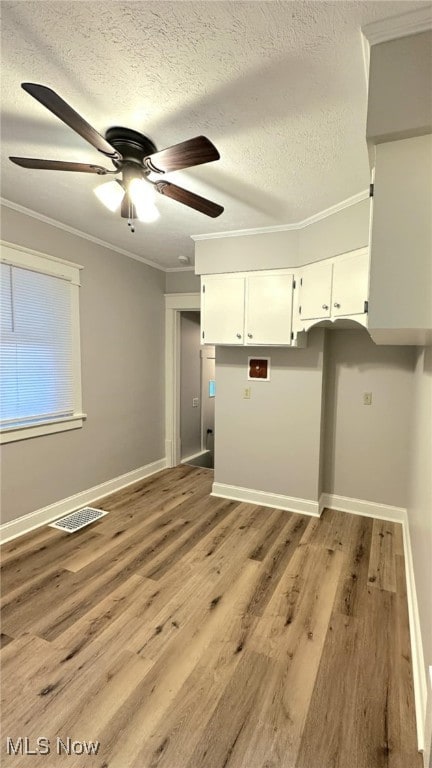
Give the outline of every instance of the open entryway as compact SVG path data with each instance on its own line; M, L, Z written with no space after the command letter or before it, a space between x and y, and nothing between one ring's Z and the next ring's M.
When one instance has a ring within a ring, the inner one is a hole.
M214 416L216 387L215 376L215 347L201 345L200 318L200 294L173 294L166 297L166 453L168 466L175 466L181 463L210 468L214 468Z
M215 388L215 352L214 347L201 347L200 342L200 311L181 311L180 317L180 462L204 467L213 468L214 464L214 410Z
M202 444L201 425L200 348L200 311L186 311L180 313L180 445L180 460L184 461L193 458L201 453Z

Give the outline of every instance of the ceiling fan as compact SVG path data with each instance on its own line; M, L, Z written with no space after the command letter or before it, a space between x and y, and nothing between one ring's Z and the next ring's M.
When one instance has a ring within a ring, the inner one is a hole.
M211 217L217 217L224 211L223 207L207 199L165 180L154 181L149 174L163 174L218 160L220 156L214 145L204 135L196 137L159 151L150 139L137 131L122 127L110 127L104 137L89 124L52 89L43 85L24 82L21 87L100 152L112 161L115 169L108 169L100 165L62 161L55 161L13 156L9 158L15 164L25 168L91 173L99 175L121 174L121 178L98 187L94 191L103 203L113 211L120 207L122 217L128 219L130 228L134 231L133 219L152 222L159 214L154 203L153 190Z

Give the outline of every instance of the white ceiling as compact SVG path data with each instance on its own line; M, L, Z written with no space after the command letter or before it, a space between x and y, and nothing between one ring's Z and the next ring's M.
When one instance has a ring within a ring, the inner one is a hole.
M298 222L364 190L370 181L365 136L367 98L360 32L363 25L422 7L424 3L387 0L319 2L216 1L102 2L2 1L2 161L2 197L167 268L179 267L178 255L194 256L191 235ZM21 81L37 82L51 87L102 134L111 125L123 125L147 134L160 149L202 133L219 148L220 161L166 177L225 206L225 212L214 220L160 195L156 201L162 216L156 224L137 224L135 235L129 232L126 221L104 209L91 190L103 181L98 176L16 168L7 159L9 155L88 162L111 166L100 154L20 88Z

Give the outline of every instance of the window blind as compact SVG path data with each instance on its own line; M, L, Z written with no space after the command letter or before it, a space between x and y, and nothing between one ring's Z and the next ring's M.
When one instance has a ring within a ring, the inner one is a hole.
M1 338L0 371L0 423L2 427L19 426L72 415L74 410L74 395L72 357L71 285L66 279L24 268L2 263L0 276L1 288L0 329Z

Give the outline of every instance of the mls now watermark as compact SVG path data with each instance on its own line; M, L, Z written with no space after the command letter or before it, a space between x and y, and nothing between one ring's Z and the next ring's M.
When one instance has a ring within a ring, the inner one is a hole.
M62 738L58 737L54 740L44 737L38 737L33 740L27 737L19 737L14 740L10 737L6 737L6 751L8 755L42 755L55 754L59 755L63 754L70 755L97 755L100 747L100 741L85 741L73 740L69 737Z

